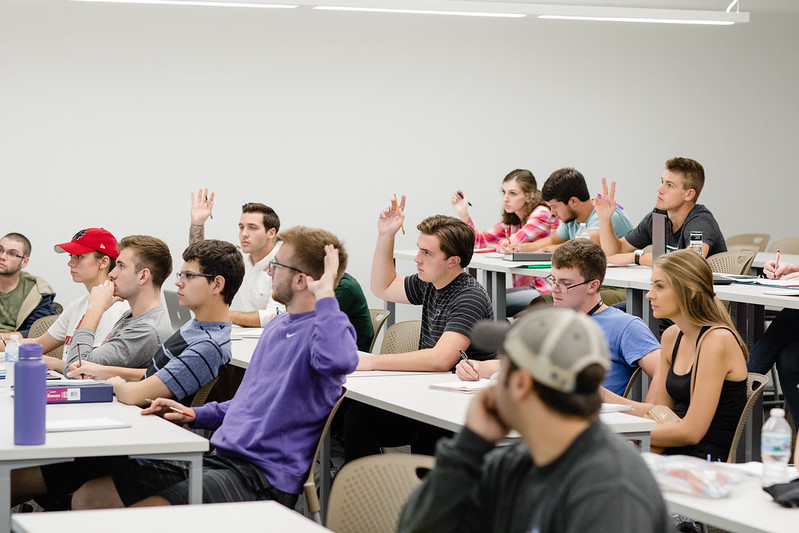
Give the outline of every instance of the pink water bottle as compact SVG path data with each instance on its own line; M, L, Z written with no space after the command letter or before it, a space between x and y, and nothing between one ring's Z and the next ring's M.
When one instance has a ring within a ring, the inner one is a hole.
M41 445L45 443L46 405L46 365L42 358L42 345L32 343L20 345L18 360L15 365L14 412L14 445Z

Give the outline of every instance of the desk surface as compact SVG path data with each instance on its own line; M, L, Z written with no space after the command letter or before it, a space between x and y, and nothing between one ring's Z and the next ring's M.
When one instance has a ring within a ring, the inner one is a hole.
M207 440L157 416L142 416L138 407L121 404L117 402L47 405L47 421L95 418L108 418L128 423L132 427L116 429L47 433L45 444L40 446L17 446L13 444L13 398L0 398L0 420L4 421L0 426L0 461L30 460L138 454L199 453L209 450Z
M140 533L143 529L150 533L174 533L178 531L208 532L213 533L234 530L238 533L253 533L267 531L289 531L298 533L330 531L297 513L273 501L214 504L195 506L181 506L84 511L14 514L12 520L12 531L20 533L50 533L54 531L80 531L84 533L106 533L110 531L117 533Z
M773 501L770 495L763 491L757 479L747 482L736 488L728 498L718 499L710 499L664 490L663 495L670 512L679 513L706 524L726 530L741 533L796 533L799 523L799 509L783 508Z

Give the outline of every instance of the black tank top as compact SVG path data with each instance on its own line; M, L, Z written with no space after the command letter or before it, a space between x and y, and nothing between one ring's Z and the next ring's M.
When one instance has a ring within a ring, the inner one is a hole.
M698 444L691 446L672 447L665 450L665 454L685 454L705 458L709 456L713 460L726 461L738 422L747 400L747 380L737 381L724 380L716 411L707 432ZM683 333L679 332L672 354L672 364L666 376L666 391L674 401L673 411L682 419L687 412L691 399L691 374L694 368L684 375L676 375L673 370L678 350ZM705 326L700 332L697 343L709 327Z

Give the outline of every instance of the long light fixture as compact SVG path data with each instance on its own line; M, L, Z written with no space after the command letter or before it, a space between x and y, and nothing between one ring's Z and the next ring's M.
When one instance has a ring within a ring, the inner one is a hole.
M738 2L734 0L725 11L679 9L543 4L520 2L497 2L480 0L289 0L292 4L283 4L269 0L229 1L217 0L75 0L73 1L214 6L275 8L291 9L300 6L310 6L317 10L466 16L483 17L521 18L529 15L544 19L672 24L729 25L749 22L749 13L731 10Z

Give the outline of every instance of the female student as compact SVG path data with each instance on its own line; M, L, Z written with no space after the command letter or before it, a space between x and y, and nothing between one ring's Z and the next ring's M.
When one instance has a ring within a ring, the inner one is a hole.
M37 338L23 340L23 342L35 342L41 344L45 354L63 344L66 348L71 344L73 335L80 325L88 305L89 294L94 287L109 279L108 274L114 268L116 259L119 255L116 238L108 231L102 228L90 228L79 231L69 242L55 245L54 249L58 253L69 253L68 265L73 281L84 285L88 293L73 301L65 307L62 313L46 332ZM104 313L96 330L95 341L98 346L104 342L114 325L129 308L127 302L117 301ZM46 357L49 369L63 371L64 362L57 358Z
M680 420L674 423L658 425L651 435L651 446L663 448L663 453L691 455L715 461L726 461L739 419L747 400L747 348L713 289L712 272L707 262L693 251L681 250L661 256L654 264L651 278L652 288L647 294L655 318L669 318L675 323L663 333L657 404L671 408ZM603 401L632 404L636 414L643 416L654 406L625 400L603 390Z
M541 198L534 175L529 170L517 169L512 171L504 178L501 189L503 198L502 220L486 231L482 232L477 231L468 212L469 203L463 191L456 191L450 199L460 219L475 228L475 248L495 247L500 252L509 251L510 245L525 242L531 242L548 236L558 227L558 222ZM506 303L508 316L512 316L526 307L529 302L540 294L550 292L546 279L513 274L513 289L509 291Z

